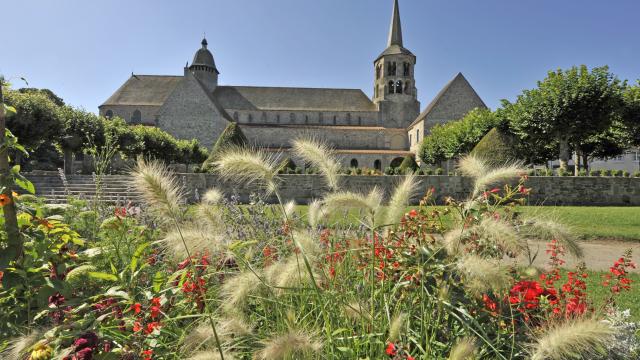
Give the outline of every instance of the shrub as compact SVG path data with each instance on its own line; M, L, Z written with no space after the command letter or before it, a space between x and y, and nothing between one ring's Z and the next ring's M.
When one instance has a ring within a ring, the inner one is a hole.
M558 168L557 173L557 175L561 177L568 176L569 176L570 173L565 169L561 168Z
M295 174L303 174L303 168L299 167L296 167L295 172Z
M362 175L363 171L362 168L356 168L355 171L356 175Z
M402 171L403 173L407 173L407 169L414 171L418 168L418 165L415 160L414 156L408 155L406 155L399 167Z
M423 169L419 169L414 173L419 176L425 175L425 173Z
M617 177L621 177L623 173L623 171L621 170L612 170L611 172L611 176Z
M440 168L437 168L435 171L435 175L443 175L444 173L444 169Z
M394 168L390 167L386 167L388 168L385 168L384 174L387 175L394 175L395 172Z
M587 176L587 171L584 169L580 169L578 173L578 176L583 177Z
M638 178L640 178L640 171L636 171L633 173L633 177Z
M630 175L630 172L629 172L625 170L624 172L623 170L622 176L624 177L628 177L626 178L630 177L631 173Z
M609 175L611 174L610 170L606 169L601 169L600 172L600 176L605 177L611 176Z
M480 140L470 153L470 155L483 159L492 166L497 167L507 164L512 163L518 159L514 155L513 145L516 139L506 133L494 127Z
M423 174L426 175L433 175L434 173L433 169L429 168L427 168L423 170Z
M281 168L282 173L290 174L295 172L295 170L297 167L294 161L291 158L287 158L282 161L280 166Z
M591 169L589 171L589 176L599 176L600 173L599 170Z
M219 155L230 148L237 146L244 147L249 142L237 123L231 121L223 131L215 142L203 167L208 169L212 166L210 164L216 160Z

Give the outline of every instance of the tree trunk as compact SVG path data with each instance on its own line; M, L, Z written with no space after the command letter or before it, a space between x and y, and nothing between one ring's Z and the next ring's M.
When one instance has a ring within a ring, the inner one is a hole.
M8 149L5 145L0 148L0 182L4 187L2 194L7 200L6 205L2 208L5 222L5 230L7 234L7 248L0 256L0 269L6 267L10 261L18 259L23 254L23 242L19 232L17 220L16 210L12 193L14 186L10 171L8 155ZM3 91L3 83L4 79L0 76L0 144L5 144L6 139L5 136L6 126Z
M570 156L568 139L565 137L561 137L559 143L559 151L560 169L562 169L566 171L568 168L568 163Z
M579 156L577 151L576 150L573 154L574 172L574 176L579 176L580 166Z
M588 155L584 153L582 153L582 157L583 167L587 173L589 172L588 157Z

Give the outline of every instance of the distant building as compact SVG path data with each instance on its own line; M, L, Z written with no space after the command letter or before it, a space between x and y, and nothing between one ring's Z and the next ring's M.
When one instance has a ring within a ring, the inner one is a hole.
M273 151L287 153L291 140L304 135L324 140L333 146L342 157L345 166L367 167L381 170L403 157L415 153L421 140L433 125L459 119L474 108L487 107L462 74L457 74L422 112L417 96L417 89L414 74L416 56L404 46L398 0L394 0L392 18L387 47L374 61L374 95L372 100L359 89L264 87L218 85L218 79L220 74L206 40L202 39L202 46L196 53L191 64L185 67L183 76L133 75L106 101L99 107L100 115L107 117L118 116L133 124L155 125L179 138L195 139L209 148L230 122L238 123L249 140L256 146Z

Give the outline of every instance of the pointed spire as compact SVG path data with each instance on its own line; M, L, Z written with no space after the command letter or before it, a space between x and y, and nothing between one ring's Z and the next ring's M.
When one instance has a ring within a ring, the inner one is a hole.
M397 45L401 47L403 46L402 30L399 9L398 0L394 0L393 14L392 17L388 42L388 46Z
M208 43L205 37L203 37L203 39L201 43L202 46L205 50L207 47Z

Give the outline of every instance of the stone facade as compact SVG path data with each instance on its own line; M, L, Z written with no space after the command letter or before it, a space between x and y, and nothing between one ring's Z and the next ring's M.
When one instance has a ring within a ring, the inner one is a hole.
M530 177L526 185L534 190L528 198L528 205L561 206L640 206L640 178L600 177ZM466 199L472 190L472 179L458 176L418 176L419 188L411 202L415 204L432 187L436 189L435 196L437 203L442 204L447 197L458 199ZM286 201L294 200L299 204L305 204L314 199L320 198L328 191L324 178L319 175L281 175L280 192ZM193 195L198 188L198 194L203 194L207 189L215 187L228 195L239 195L242 200L246 201L251 193L261 194L261 190L255 186L241 187L221 181L216 175L206 174L179 174ZM376 186L386 191L388 195L402 179L402 176L342 176L341 181L341 189L364 193ZM270 197L270 201L276 200Z
M432 124L456 120L475 108L485 105L461 74L449 83L432 104L421 114L415 77L416 56L404 47L398 0L394 0L392 20L386 49L373 62L374 94L372 100L359 89L330 89L234 86L222 86L218 84L220 74L205 39L195 54L192 63L184 68L184 76L166 76L132 75L99 109L101 115L109 117L118 116L133 124L155 125L181 139L197 139L204 147L210 147L229 122L237 122L252 144L260 148L275 149L285 153L292 139L302 136L311 136L324 140L344 155L348 164L356 162L372 168L374 163L384 169L394 159L416 153L418 142Z

